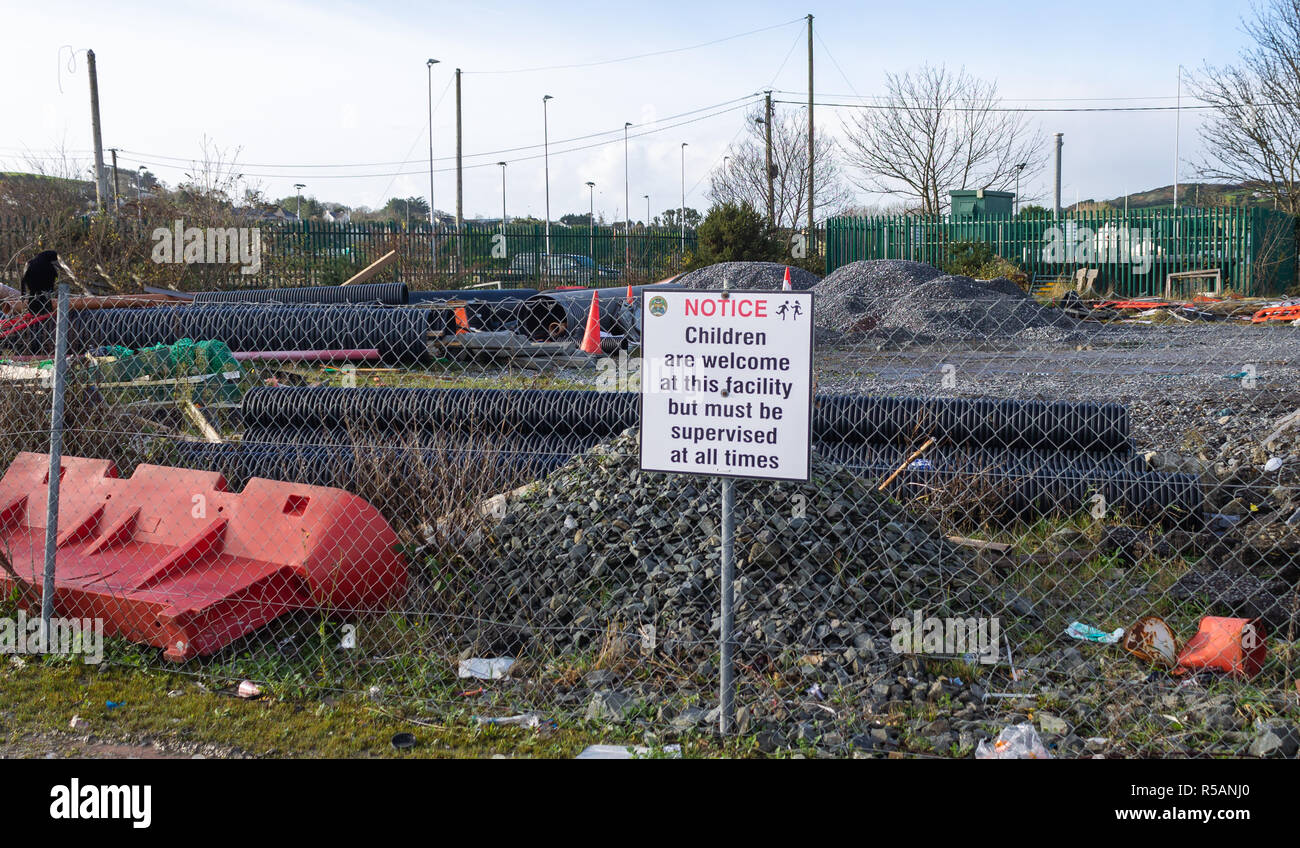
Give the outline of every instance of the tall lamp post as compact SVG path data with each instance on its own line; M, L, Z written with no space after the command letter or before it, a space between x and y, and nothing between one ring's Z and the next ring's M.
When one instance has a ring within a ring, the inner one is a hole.
M502 191L502 220L501 231L504 236L506 223L506 170L507 162L501 161L495 164L501 167Z
M137 170L137 205L138 221L142 222L143 216L143 183L146 170L146 166L140 165Z
M679 219L681 244L681 248L684 256L685 248L684 200L685 192L684 161L685 150L689 143L683 142L681 145L681 204L679 208Z
M545 253L549 256L551 252L550 239L549 188L549 166L548 115L547 104L553 97L549 94L543 96L544 118L544 162L545 184Z
M1020 208L1019 185L1021 174L1027 166L1027 163L1019 163L1017 167L1015 186L1015 213L1017 216Z
M432 67L440 61L429 57L426 62L428 85L428 133L429 165L429 208L430 224L434 225L434 170L432 117L433 113L432 90Z
M649 227L651 223L650 202L650 195L647 194L643 196L646 201L647 216L646 217L645 225L647 232Z
M632 126L632 122L625 122L624 126L625 146L625 197L624 210L627 219L625 223L625 275L630 265L630 208L628 156L628 129Z
M294 185L296 192L296 210L295 214L299 222L301 222L301 189L305 187L305 184L295 183Z
M589 254L594 261L594 191L595 183L592 181L588 181L584 184L589 188Z

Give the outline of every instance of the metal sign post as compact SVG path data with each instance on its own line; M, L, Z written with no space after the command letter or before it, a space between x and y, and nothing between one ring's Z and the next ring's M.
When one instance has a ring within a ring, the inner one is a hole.
M723 734L734 732L736 687L734 663L735 479L802 481L809 480L811 435L813 298L810 292L737 292L725 285L723 291L647 290L642 294L641 470L702 475L721 478L719 731Z
M723 478L721 482L722 489L721 506L721 539L720 610L721 616L720 631L720 707L719 730L722 735L731 734L735 711L734 648L734 493L735 481L731 478Z

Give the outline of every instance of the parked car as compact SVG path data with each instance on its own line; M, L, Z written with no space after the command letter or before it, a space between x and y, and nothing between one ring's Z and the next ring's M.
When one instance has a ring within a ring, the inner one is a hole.
M514 255L502 278L513 281L535 281L545 285L563 285L589 287L618 277L617 270L598 265L592 258L573 254L538 254L529 252Z

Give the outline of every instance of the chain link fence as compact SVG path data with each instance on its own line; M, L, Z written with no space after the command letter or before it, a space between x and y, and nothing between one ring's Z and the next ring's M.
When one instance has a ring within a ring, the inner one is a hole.
M0 370L0 536L5 616L40 612L52 481L59 487L52 604L57 619L102 621L107 661L195 674L219 687L250 682L287 697L327 690L362 693L437 721L605 727L659 744L718 731L721 634L719 480L639 471L641 291L599 291L600 353L581 353L592 292L385 300L371 292L354 302L67 303L67 368L53 355L58 319L7 301ZM854 263L813 287L818 315L810 482L735 483L735 732L765 754L956 757L1027 750L1055 756L1295 756L1300 734L1296 623L1300 607L1300 401L1297 327L1159 314L1106 322L1078 319L995 282L970 289L910 262ZM60 470L51 474L51 402L64 382ZM1003 729L1029 724L1035 733L1011 739Z

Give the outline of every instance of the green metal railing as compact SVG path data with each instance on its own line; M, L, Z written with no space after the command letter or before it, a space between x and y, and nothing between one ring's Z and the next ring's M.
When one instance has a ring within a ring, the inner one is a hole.
M231 220L219 223L223 227L254 227L260 232L261 268L257 274L242 275L237 268L205 269L203 274L181 274L180 288L188 288L192 276L201 287L254 287L339 283L390 251L398 251L397 265L385 271L381 278L402 280L415 288L441 288L477 281L501 279L516 284L585 284L598 281L637 282L658 280L681 271L685 255L698 249L694 230L636 227L629 232L605 226L569 227L551 223L549 254L580 259L557 261L565 270L556 272L541 259L547 252L546 227L541 224L501 224L465 223L459 230L453 225L407 227L394 223L292 223ZM79 249L100 259L110 248L93 242L102 240L135 263L149 262L154 228L172 228L173 221L143 222L128 218L94 222L88 219L52 238L50 224L29 219L0 217L0 279L15 285L35 245L52 246L68 255ZM185 220L184 226L201 226L201 222Z
M1297 219L1268 209L1194 208L1148 209L1128 212L1088 212L1063 214L1059 222L1049 217L954 220L947 216L832 218L827 224L827 272L856 260L889 258L922 261L941 267L947 262L951 246L960 242L985 242L1001 257L1016 263L1029 277L1069 276L1082 267L1099 270L1097 286L1127 296L1164 294L1168 273L1219 269L1225 288L1249 296L1278 294L1297 282Z

